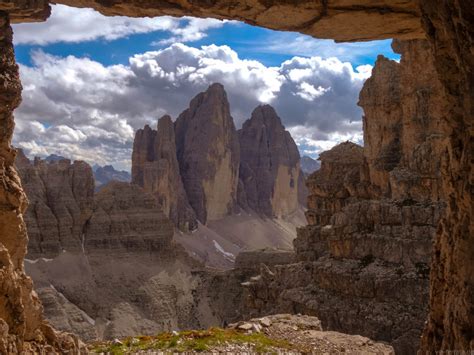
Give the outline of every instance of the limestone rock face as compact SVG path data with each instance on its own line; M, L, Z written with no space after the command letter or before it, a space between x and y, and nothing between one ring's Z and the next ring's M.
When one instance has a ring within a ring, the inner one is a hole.
M257 212L270 217L281 217L296 211L299 205L298 194L301 182L300 157L297 147L290 134L285 129L275 111L270 105L258 106L253 112L250 119L245 122L239 131L240 151L240 177L246 198L243 204L248 206Z
M394 41L393 49L401 54L404 62L398 63L380 56L374 68L372 77L368 79L361 92L359 104L364 110L364 126L365 154L368 160L370 179L381 195L397 198L411 198L417 200L429 199L436 200L441 198L440 176L442 160L429 158L440 155L443 143L447 139L445 123L442 118L446 115L446 110L438 104L446 99L441 83L433 77L435 69L430 57L429 45L424 41L412 41L406 42Z
M445 100L431 64L420 59L430 57L430 49L424 41L395 42L393 47L403 55L400 64L382 57L378 59L371 79L367 80L361 93L360 104L364 109L365 148L346 142L320 155L321 168L308 178L307 185L310 193L306 215L309 226L298 229L298 236L294 242L297 263L274 267L270 273L263 268L260 277L252 279L248 284L250 307L260 314L297 310L303 313L315 314L331 329L351 333L356 332L374 339L389 341L399 353L414 353L418 347L420 337L428 311L430 257L433 240L444 208L440 191L440 162L427 158L431 154L440 154L439 148L446 137L443 133L443 108L436 108L436 103Z
M173 232L173 226L169 219L164 215L156 201L151 194L146 193L138 186L127 183L113 181L98 192L94 200L94 209L85 229L84 250L89 253L112 252L147 252L151 253L164 251L170 248Z
M321 168L310 176L307 180L307 185L311 193L308 199L308 208L306 215L309 224L312 225L318 224L323 225L329 224L330 218L337 212L341 211L347 202L347 199L352 196L357 197L367 197L367 185L368 177L365 176L365 170L366 166L363 153L363 149L359 146L350 142L345 142L328 151L321 153L320 157L321 163Z
M253 25L288 31L297 31L320 38L329 38L341 41L365 41L373 39L394 38L410 39L415 38L422 38L424 34L419 20L420 16L420 10L417 2L413 0L399 0L395 1L383 0L375 2L367 0L342 0L306 2L301 4L292 4L280 1L263 2L234 2L230 7L220 2L172 1L165 3L159 3L152 1L145 4L137 0L130 1L118 0L111 2L105 2L97 0L62 0L57 3L73 6L93 8L109 16L118 15L137 17L151 17L165 15L178 16L213 17L221 19L237 19ZM24 21L27 16L22 15L26 7L23 2L16 0L7 2L6 10L12 11L19 20ZM41 9L45 2L41 1L33 3ZM43 20L48 16L44 14Z
M29 229L29 257L34 259L38 256L49 257L56 256L64 250L80 251L84 232L83 228L92 211L94 184L92 170L89 165L84 162L78 161L72 163L68 160L63 160L47 162L37 158L32 165L21 152L17 164L24 188L31 203L25 215L25 220Z
M175 123L177 155L182 179L189 201L201 223L206 223L206 221L219 219L232 212L237 200L237 191L240 154L238 136L230 112L227 97L222 84L212 84L207 91L199 94L191 101L189 108L179 115Z
M163 116L158 122L158 130L156 131L147 126L142 130L138 130L135 137L132 159L132 182L144 188L144 190L153 194L157 200L164 212L175 224L180 229L184 231L192 230L197 227L196 216L188 201L181 177L177 158L174 125L169 116Z
M37 296L33 291L32 281L25 273L23 262L26 252L28 240L23 216L28 204L26 196L21 186L21 182L14 166L16 152L11 145L14 124L12 111L19 105L21 98L21 86L19 78L18 68L15 62L12 41L12 33L8 14L0 10L0 187L0 280L2 280L0 287L0 353L39 353L43 352L52 353L79 352L83 347L75 336L57 332L43 319L42 306ZM27 17L32 15L28 5L22 2Z
M42 302L44 307L44 313L49 322L56 328L76 334L85 341L91 341L97 339L97 333L94 325L94 321L83 311L71 302L53 287L37 287L36 291Z

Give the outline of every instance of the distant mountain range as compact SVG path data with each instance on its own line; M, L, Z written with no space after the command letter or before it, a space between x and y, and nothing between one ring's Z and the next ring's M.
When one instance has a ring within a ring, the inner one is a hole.
M95 189L97 190L111 181L127 182L131 182L131 175L129 172L116 170L112 165L101 166L95 163L92 167L95 183ZM55 154L51 154L43 159L48 162L56 162L62 160L66 160L68 159L60 155Z
M125 171L117 171L114 167L110 165L102 166L96 164L92 167L94 176L96 189L97 189L105 185L112 180L122 182L131 182L131 176L129 172Z
M300 165L301 169L305 175L308 175L312 173L320 168L320 161L313 159L312 158L307 156L303 156L300 161Z
M54 162L67 159L67 158L64 157L59 155L54 154L50 154L49 156L44 159L45 160L49 162Z

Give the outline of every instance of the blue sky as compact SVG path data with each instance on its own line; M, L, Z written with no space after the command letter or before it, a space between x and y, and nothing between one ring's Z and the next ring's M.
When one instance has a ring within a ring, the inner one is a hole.
M326 57L335 56L341 60L351 62L355 67L365 64L373 64L379 53L391 59L400 59L398 55L391 50L391 40L376 41L359 43L336 43L331 40L323 40L296 33L275 31L238 22L226 22L222 27L209 29L204 38L187 44L198 48L204 45L228 45L238 53L240 58L257 60L268 66L277 66L296 55L305 57L318 56ZM31 65L30 54L32 50L41 49L46 52L59 56L73 55L79 57L89 57L106 65L117 64L127 64L130 57L135 54L165 48L166 44L156 44L161 40L166 40L171 34L167 31L154 31L149 33L135 34L114 40L98 39L73 43L61 42L44 45L20 44L15 47L17 60L21 63Z
M15 144L25 149L27 154L43 156L53 153L102 165L111 164L120 169L129 169L134 132L145 124L155 125L158 118L165 113L175 117L186 108L190 99L213 82L222 82L228 93L232 114L238 128L257 104L267 103L273 105L300 148L301 154L317 157L319 153L344 140L350 140L362 144L362 111L357 105L359 92L379 54L398 61L400 57L392 51L389 40L358 43L335 43L330 40L321 40L296 33L274 31L237 22L206 19L164 17L151 19L132 19L121 17L105 17L90 9L76 9L56 4L52 10L52 15L46 23L14 25L15 49L24 88L22 105L16 112Z

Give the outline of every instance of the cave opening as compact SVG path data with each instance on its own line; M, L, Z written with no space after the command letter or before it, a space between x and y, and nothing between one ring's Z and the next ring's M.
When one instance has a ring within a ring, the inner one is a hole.
M431 275L438 273L437 279L431 279L431 292L449 282L457 292L446 291L441 298L431 299L431 311L422 344L422 349L468 349L472 344L472 315L469 311L469 299L472 292L468 266L460 265L458 259L470 260L473 251L469 206L470 197L456 194L469 187L469 148L473 143L467 113L469 109L469 56L458 47L450 53L440 51L436 44L447 40L429 33L427 42L418 19L422 17L424 26L447 26L453 21L444 17L438 22L433 20L442 8L422 3L423 16L413 3L408 9L392 8L389 12L339 8L322 3L322 18L335 21L337 31L330 29L324 22L314 27L296 15L290 5L288 19L275 26L270 11L256 21L265 26L289 29L344 41L396 37L394 49L402 55L401 64L380 58L368 85L362 90L361 99L365 114L364 123L365 147L359 148L345 143L321 157L323 164L319 174L308 182L310 193L307 216L309 226L299 231L296 241L296 257L314 272L323 275L319 262L330 260L335 269L326 271L334 283L321 287L325 279L312 279L314 285L295 297L285 298L286 305L270 299L276 309L304 309L305 313L318 315L330 327L337 328L340 321L325 316L320 304L326 300L324 292L337 288L337 280L351 274L346 271L341 275L333 274L342 260L350 260L348 265L360 262L356 271L376 279L378 273L395 272L390 283L398 287L396 294L389 287L371 292L386 292L385 298L396 297L396 307L400 307L399 299L415 294L428 300L427 251L439 222L441 226L433 246L442 253L435 253ZM26 201L12 166L15 154L10 145L13 119L11 108L18 105L20 88L11 51L8 18L21 22L23 16L45 16L41 11L18 12L7 8L3 18L2 45L6 50L2 65L3 71L12 75L3 79L6 83L2 116L6 141L2 141L3 179L10 182L6 190L6 205L14 206L13 213L1 212L6 260L11 260L13 279L18 288L31 289L30 283L14 278L23 273L22 264L26 235L21 219L26 207ZM44 326L40 329L41 310L33 306L37 301L26 292L21 302L28 308L28 318L19 326L7 328L21 346L33 340L32 334L46 333ZM254 312L265 312L269 299L261 299L256 289L267 288L276 293L292 289L290 284L283 291L274 285L280 282L271 276L253 282L245 292L253 298ZM423 327L424 318L416 317L420 324L415 332L405 333L402 325L395 346L398 351L410 351L419 348L411 339L418 339ZM103 199L101 210L126 204L132 198L141 206L149 204L149 200L138 198L138 191L120 191L120 187L113 200ZM138 11L138 15L161 13L162 9L151 8L147 9L94 5L97 9L109 15ZM356 230L357 238L337 232L349 227L347 219L355 216L364 219L364 230ZM454 87L440 72L440 63L456 61L456 66L452 74L458 86ZM324 95L327 87L300 85L300 97ZM382 340L392 329L380 329L380 323L366 322L369 335ZM344 16L361 16L360 11L368 18L357 20L374 26L344 28ZM442 203L447 192L453 189L457 201L464 201L459 208L448 207L444 215ZM155 288L172 295L177 289L161 287L169 282L161 277L143 289ZM53 127L67 139L81 139L80 133L63 128ZM161 305L152 303L146 290L140 290L137 300L150 302L150 309L159 309ZM243 273L229 275L225 287L242 281ZM23 129L32 129L45 133L52 127L46 122ZM200 14L221 17L222 9L201 10ZM404 309L418 315L419 298ZM49 93L44 97L59 102L65 92ZM443 269L448 264L463 270L461 274L452 274ZM316 303L312 306L300 301L308 291ZM120 305L114 317L123 317L129 305ZM164 10L165 14L187 14L192 10ZM383 263L402 265L405 269L385 269ZM468 31L454 41L465 42L471 39ZM37 52L38 62L50 60L45 53ZM174 275L174 281L190 282L185 275ZM144 321L125 317L117 324ZM37 87L25 85L24 91L37 93ZM453 243L446 243L446 233L454 233ZM280 276L295 269L279 267ZM378 312L373 302L365 308L370 312ZM146 247L162 248L153 239ZM222 278L205 279L215 286ZM456 320L449 323L453 310L458 310ZM132 239L123 243L130 248L136 247ZM55 337L50 334L42 341L51 343ZM353 209L365 210L368 215L358 215ZM455 26L471 27L461 20ZM448 177L444 172L454 168L454 174ZM41 263L44 271L49 260L45 258ZM113 74L120 78L119 64ZM135 57L138 69L145 67ZM7 324L10 310L7 306L5 311ZM296 18L305 25L290 23ZM463 181L463 186L455 185L452 181ZM87 74L103 69L96 66ZM425 286L419 286L420 279L425 279ZM409 289L417 282L420 289ZM73 215L66 207L62 213ZM116 247L112 241L106 248ZM336 196L342 190L346 196ZM311 208L311 204L325 208ZM381 31L380 20L385 21ZM364 285L353 284L356 289ZM366 294L353 294L365 298ZM450 115L456 118L455 126ZM460 138L452 139L458 132ZM343 331L353 332L343 326ZM462 12L461 18L470 12ZM107 130L107 123L101 128ZM105 243L99 240L96 245Z

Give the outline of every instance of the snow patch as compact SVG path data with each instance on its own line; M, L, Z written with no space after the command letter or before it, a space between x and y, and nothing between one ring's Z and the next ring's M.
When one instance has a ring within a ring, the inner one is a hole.
M85 234L83 233L81 237L81 245L83 254L85 254Z
M234 262L235 260L235 255L229 252L226 252L219 243L215 240L213 240L214 246L216 250L222 254L223 254L224 258L228 259L230 261Z
M53 259L43 258L44 257L36 259L33 260L25 258L24 260L30 264L36 264L38 261L49 262L53 261Z

